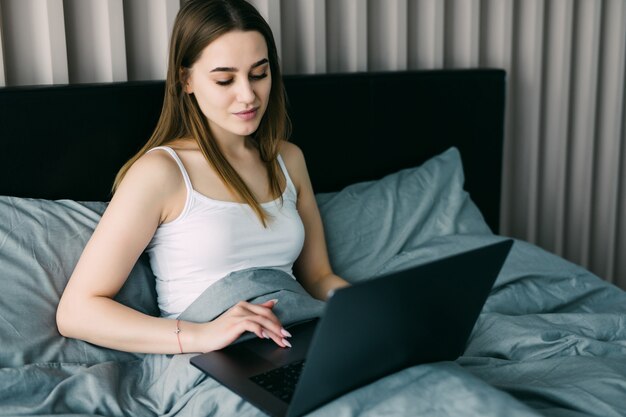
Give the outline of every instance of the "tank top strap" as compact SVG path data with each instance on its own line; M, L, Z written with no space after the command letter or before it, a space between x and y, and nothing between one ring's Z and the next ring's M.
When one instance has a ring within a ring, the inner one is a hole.
M292 181L281 155L279 154L277 158L278 161L286 180L286 186L292 191L294 196L297 196L297 191L293 182Z
M180 170L182 175L189 195L191 195L193 189L191 181L189 176L184 165L179 157L175 151L171 148L167 146L159 146L151 149L147 151L147 153L156 150L164 150L174 159L178 166Z

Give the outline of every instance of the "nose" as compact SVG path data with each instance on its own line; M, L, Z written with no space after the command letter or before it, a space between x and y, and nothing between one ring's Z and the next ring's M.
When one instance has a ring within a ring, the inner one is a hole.
M252 85L248 79L240 80L237 90L237 100L242 103L253 103L255 99L255 93L252 87Z

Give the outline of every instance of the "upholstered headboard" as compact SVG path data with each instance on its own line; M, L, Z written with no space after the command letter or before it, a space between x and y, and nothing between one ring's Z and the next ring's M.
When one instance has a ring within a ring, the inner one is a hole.
M334 191L354 182L377 178L400 169L416 165L452 146L460 149L466 176L466 188L493 230L498 232L504 124L505 71L497 69L466 69L284 76L293 131L292 140L303 149L316 193ZM107 201L110 197L110 188L117 170L147 139L155 125L161 108L164 85L161 81L0 88L0 194L35 198Z

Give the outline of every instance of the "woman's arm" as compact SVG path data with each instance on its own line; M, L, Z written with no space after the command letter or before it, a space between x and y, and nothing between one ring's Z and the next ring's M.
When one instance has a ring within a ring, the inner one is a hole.
M282 154L293 182L298 191L297 208L305 228L305 239L302 251L294 265L294 271L298 279L312 296L325 301L332 291L337 288L349 285L347 281L333 273L329 260L323 226L318 206L314 194L303 153L296 145L286 142L281 149Z
M161 222L173 219L182 209L185 199L186 191L180 171L172 159L161 152L152 152L139 159L128 172L107 208L79 260L74 270L60 301L57 312L57 323L60 333L67 337L77 338L102 346L125 351L152 353L180 353L175 320L149 316L121 304L113 300ZM179 323L181 344L185 352L202 352L218 349L229 344L246 331L251 331L263 338L266 333L281 346L285 346L281 323L271 311L273 302L258 305L242 302L212 322L206 323Z

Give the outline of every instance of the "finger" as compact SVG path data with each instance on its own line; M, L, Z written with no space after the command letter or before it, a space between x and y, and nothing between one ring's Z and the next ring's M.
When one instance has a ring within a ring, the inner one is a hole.
M263 332L267 337L265 338L270 339L273 341L279 346L283 348L287 347L291 347L291 345L289 341L285 338L281 336L279 336L275 334L264 330Z
M260 335L264 338L273 340L276 344L282 347L291 347L290 343L285 339L286 336L284 335L282 327L279 327L277 331L276 329L269 320L257 315L258 316L248 316L243 320L245 329L253 328L253 323L261 327ZM259 333L254 332L258 335Z
M271 312L271 308L259 305L254 305L245 301L241 301L226 311L224 315L230 317L234 319L245 319L251 316L262 316L269 320L272 320L276 326L281 326L280 322L276 316Z
M291 335L285 330L277 316L270 309L261 305L248 304L250 305L243 306L241 312L241 316L244 317L250 315L257 315L268 321L261 322L261 324L269 330L283 337L291 337Z
M269 339L273 340L277 345L283 348L290 347L292 346L285 338L276 335L270 331L263 328L262 326L251 319L243 321L243 326L240 332L249 331L256 334L259 338Z
M229 309L232 313L240 315L246 315L250 313L255 314L265 314L271 311L276 302L275 300L270 300L259 304L255 304L244 301L239 302ZM272 313L267 317L275 317Z
M278 302L278 300L276 299L271 299L257 305L272 309Z
M259 305L241 301L233 309L233 314L244 320L253 320L265 329L265 334L261 333L261 337L267 336L282 347L290 346L292 345L285 339L292 336L288 331L284 329L277 317L272 313L269 307L262 306L264 303ZM268 300L267 304L271 303L275 305L274 300Z
M268 334L272 333L278 336L285 337L283 334L283 327L278 323L262 315L253 314L245 318L250 319L254 321L263 327L263 329L269 332Z
M242 335L246 331L253 333L258 337L263 339L267 338L266 333L262 326L258 323L250 319L246 319L241 321L237 325L236 332L238 333L238 337Z
M280 326L280 321L276 315L272 312L272 308L274 304L270 307L265 303L269 304L269 300L268 302L261 304L249 304L245 306L249 311L255 314L260 315L275 322Z

